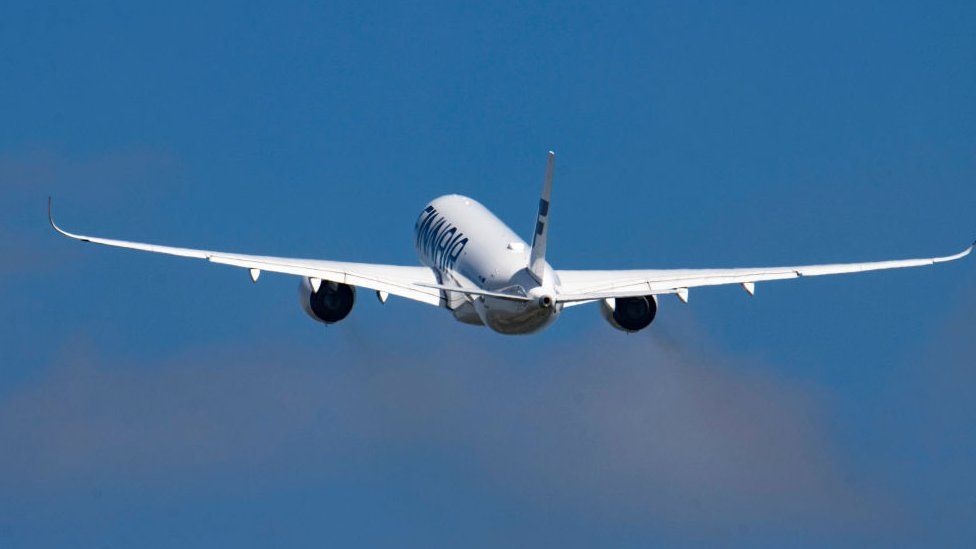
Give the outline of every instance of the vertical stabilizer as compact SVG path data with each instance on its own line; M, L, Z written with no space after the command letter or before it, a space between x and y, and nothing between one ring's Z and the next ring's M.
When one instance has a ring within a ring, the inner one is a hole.
M547 243L547 236L549 225L550 198L551 194L555 153L549 150L547 165L539 206L537 220L533 236L529 265L529 270L536 279L541 282L543 278Z

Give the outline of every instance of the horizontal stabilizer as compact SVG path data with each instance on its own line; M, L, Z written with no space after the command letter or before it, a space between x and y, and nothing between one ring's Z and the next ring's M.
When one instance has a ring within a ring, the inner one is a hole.
M469 295L490 297L514 301L527 302L535 300L525 296L488 291L487 290L473 289L438 284L416 283L416 285L426 288L431 288L446 291L456 292Z

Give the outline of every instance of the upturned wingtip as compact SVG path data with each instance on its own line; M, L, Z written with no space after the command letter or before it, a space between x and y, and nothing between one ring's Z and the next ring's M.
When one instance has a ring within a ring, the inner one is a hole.
M54 230L60 234L67 236L71 236L68 233L58 226L53 217L53 198L50 196L48 196L48 217L49 223Z

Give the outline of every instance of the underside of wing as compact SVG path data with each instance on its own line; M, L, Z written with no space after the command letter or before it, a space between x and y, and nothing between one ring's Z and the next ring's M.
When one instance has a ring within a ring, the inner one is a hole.
M558 300L565 302L579 302L607 298L619 298L642 295L677 294L686 301L688 288L732 284L741 284L750 294L754 292L754 283L776 280L924 266L957 260L970 254L976 243L954 255L916 259L853 263L776 267L718 269L615 270L574 270L556 271L560 281Z
M312 281L327 281L366 288L437 306L443 303L441 290L424 285L435 285L439 282L434 272L426 267L357 263L323 260L250 255L186 248L174 247L80 235L63 230L54 222L49 199L49 221L57 232L69 238L101 245L206 260L210 262L248 269L252 280L256 281L260 273L264 271L286 274L307 278Z

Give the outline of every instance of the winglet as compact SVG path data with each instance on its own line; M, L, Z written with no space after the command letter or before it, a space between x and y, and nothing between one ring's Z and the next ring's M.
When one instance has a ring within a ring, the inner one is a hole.
M547 166L540 199L537 220L533 236L529 265L529 271L540 283L543 278L547 243L548 221L553 174L555 153L551 149L548 153Z
M61 228L54 220L52 211L53 209L53 201L51 195L48 198L48 212L49 222L51 226L55 231L64 236L69 238L86 242L91 242L90 237L80 235L69 232Z
M940 263L952 261L960 259L969 255L976 249L976 240L971 245L962 251L956 254L942 257L938 257L931 259L932 263Z
M968 255L975 250L976 250L976 241L973 241L973 242L967 249L962 252L961 253L960 257L964 257L964 256Z
M963 257L967 256L975 250L976 250L976 241L974 241L968 248L959 254L959 257Z
M48 212L49 222L52 228L59 233L65 236L72 236L58 226L54 220L52 210L53 212L53 200L50 195L48 198Z

